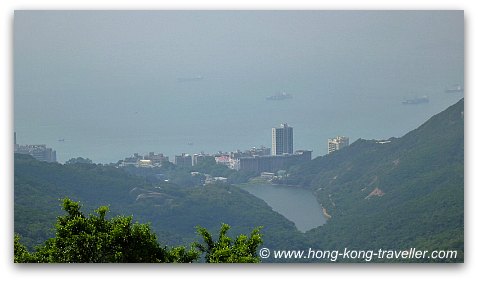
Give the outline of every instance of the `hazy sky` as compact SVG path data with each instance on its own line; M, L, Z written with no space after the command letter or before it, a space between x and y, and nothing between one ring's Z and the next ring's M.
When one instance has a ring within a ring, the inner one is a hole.
M130 143L138 144L130 152L142 147L139 143L147 139L152 143L161 136L183 136L185 143L207 129L239 138L242 134L228 128L234 125L240 132L250 128L251 135L262 137L225 146L245 149L256 142L269 146L270 128L284 122L291 122L303 133L296 136L298 143L309 149L320 150L325 138L340 134L347 134L354 138L362 137L362 131L352 131L359 123L375 127L375 135L368 130L363 137L395 136L411 129L450 102L435 103L413 116L413 123L400 113L404 108L384 111L391 116L360 118L372 108L398 103L402 98L425 94L432 96L453 83L463 83L464 54L463 11L384 11L380 12L348 11L110 11L16 11L14 21L14 79L15 129L23 143L39 142L58 147L57 138L76 140L77 153L88 153L91 146L103 140L103 150L111 139L134 139L135 135L143 139L122 142L121 155ZM272 106L263 97L284 91L294 95L294 101ZM337 115L335 132L324 120L326 114L314 119L319 113ZM198 75L205 77L201 82L177 83L179 77L193 77ZM394 118L402 118L405 126L386 126ZM169 151L165 141L157 150ZM79 140L85 135L96 140ZM345 119L343 111L351 115ZM232 143L226 136L223 141ZM384 102L384 97L394 102ZM179 148L170 151L178 153Z
M200 73L206 76L231 76L250 79L249 72L261 73L262 78L290 75L307 70L315 72L331 62L339 69L346 66L374 64L400 67L399 63L421 62L431 57L435 64L459 62L463 55L463 15L461 11L452 12L368 12L264 11L258 12L242 11L172 11L114 12L16 11L15 16L15 66L20 67L22 77L33 79L39 86L52 83L42 78L57 74L62 78L60 82L77 81L74 76L81 75L86 82L102 76L131 79L142 77L142 82L161 81L167 73L172 77ZM66 72L71 74L64 78Z

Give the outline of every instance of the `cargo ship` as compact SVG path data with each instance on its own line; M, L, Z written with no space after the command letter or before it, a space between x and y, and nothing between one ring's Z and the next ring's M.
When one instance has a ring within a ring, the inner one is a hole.
M278 94L266 97L266 100L279 100L292 99L292 95L288 94L285 92L280 92L282 93L278 93Z
M181 77L177 78L177 82L192 82L199 81L203 80L204 77L200 75L196 75L198 76L188 77Z
M452 93L463 92L464 90L464 89L460 84L456 84L451 87L448 88L444 91L447 93Z
M419 97L411 99L407 99L403 101L402 100L402 104L406 105L417 104L427 103L429 102L429 98L426 96L422 96L424 97Z

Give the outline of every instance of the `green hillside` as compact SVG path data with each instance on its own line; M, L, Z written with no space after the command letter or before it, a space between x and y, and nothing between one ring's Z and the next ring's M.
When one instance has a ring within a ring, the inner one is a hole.
M62 215L59 199L67 197L81 202L86 213L90 213L100 205L110 205L111 215L133 215L134 220L144 223L151 223L152 229L156 232L161 243L169 245L185 245L198 240L196 226L202 226L214 233L218 232L223 222L231 226L230 235L249 233L257 226L263 226L262 232L266 245L277 247L282 245L301 241L302 234L296 230L294 224L275 212L263 201L238 188L228 185L215 185L192 187L183 187L163 181L160 185L152 185L142 178L131 175L121 169L110 166L87 164L64 165L37 161L29 156L15 154L14 179L14 231L20 234L23 243L31 249L54 235L53 228L57 216Z
M231 225L230 236L251 232L255 227L262 226L264 246L273 249L309 249L340 250L344 248L363 250L400 250L414 248L425 250L459 250L458 259L433 260L393 260L409 262L458 262L464 259L464 100L461 101L433 117L421 126L400 138L392 138L386 141L359 140L347 147L329 155L317 158L303 165L292 167L284 183L302 186L313 190L319 201L331 217L325 225L304 233L298 232L293 223L271 209L265 202L234 186L223 184L189 187L168 182L152 182L146 177L135 176L114 166L79 163L67 165L40 162L26 155L15 155L14 178L14 231L20 234L22 243L31 248L42 243L54 234L52 230L57 216L62 214L59 199L68 197L83 204L86 214L101 205L110 205L111 215L133 215L133 219L142 223L149 223L163 245L186 245L199 239L195 228L199 225L208 229L213 233L218 233L222 222ZM318 260L299 260L305 262L314 262ZM373 260L379 262L388 262L392 260ZM291 262L296 260L280 260L280 262ZM275 262L270 259L264 261Z
M113 205L112 214L119 215L119 206L130 204L129 193L129 187L144 184L139 178L132 177L117 169L95 165L82 164L70 165L63 165L56 163L40 162L29 156L25 155L15 154L14 173L14 231L21 234L23 242L29 246L37 245L53 235L52 230L57 216L61 215L60 199L67 197L82 202L86 210L90 212L99 205Z
M289 183L299 184L312 189L316 192L318 200L332 217L326 224L309 233L309 239L324 248L391 249L405 249L410 247L445 250L451 249L461 251L459 260L463 261L464 235L464 99L433 117L421 126L400 138L392 138L387 141L359 140L341 150L326 156L317 158L306 165L295 167L288 179Z

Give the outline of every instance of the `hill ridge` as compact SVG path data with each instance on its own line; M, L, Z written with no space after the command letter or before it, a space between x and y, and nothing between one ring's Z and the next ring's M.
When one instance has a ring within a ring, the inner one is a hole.
M316 158L306 165L294 167L288 180L292 183L301 185L314 190L319 202L331 216L327 223L310 233L311 239L324 246L362 247L379 248L384 246L409 247L424 245L440 245L446 248L452 245L460 251L462 262L464 245L463 235L464 221L464 98L445 110L433 116L422 125L399 138L389 138L390 142L385 143L374 140L358 140L348 147L326 156Z

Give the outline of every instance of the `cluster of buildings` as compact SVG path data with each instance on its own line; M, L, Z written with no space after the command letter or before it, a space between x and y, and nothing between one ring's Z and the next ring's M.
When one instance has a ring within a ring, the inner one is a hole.
M16 136L16 132L14 132L14 153L25 154L30 155L36 159L40 161L53 162L57 162L56 157L56 151L51 148L48 148L47 146L43 144L35 145L21 145L17 144Z
M293 128L285 123L276 128L272 128L272 148L262 147L254 147L248 150L242 151L238 150L233 152L219 152L215 154L208 154L202 153L190 155L192 154L183 153L174 157L174 164L181 167L191 167L199 165L205 161L211 162L213 161L218 164L224 165L231 169L260 173L265 172L276 172L283 169L293 161L295 163L310 161L312 151L304 150L293 151ZM157 154L150 152L149 154L142 156L136 153L131 157L125 158L120 164L120 166L153 167L161 166L165 162L169 162L169 158L161 154Z
M242 151L238 150L233 152L219 152L215 154L206 154L204 153L192 154L183 153L174 157L174 164L180 167L190 168L205 162L214 162L218 164L224 165L231 169L259 173L275 173L286 168L289 164L297 164L312 160L312 151L308 150L298 150L294 152L293 137L293 128L286 123L277 127L272 129L272 149L262 146L258 148L254 147L248 150ZM149 154L142 156L137 153L120 161L120 166L153 167L158 167L167 162L169 162L169 158L160 153L158 155L151 151ZM349 145L349 137L338 136L328 140L328 153L331 153Z
M192 154L183 153L174 157L174 164L181 167L192 167L200 164L206 161L224 165L231 169L252 172L261 173L265 172L272 173L282 170L291 163L297 164L303 162L310 161L312 157L312 151L308 150L301 150L293 151L293 129L286 122L278 127L272 129L272 149L262 146L258 148L254 147L248 150L243 151L237 150L233 152L219 152L215 154L206 154L202 152L198 154ZM120 166L124 167L131 166L148 168L155 167L159 167L169 161L169 157L160 153L150 152L144 156L137 153L118 162ZM56 162L56 151L43 144L39 145L18 145L16 139L16 133L14 133L14 153L27 154L41 161L52 162ZM349 137L338 136L328 140L328 154L339 150L349 145Z
M244 171L261 173L264 172L270 172L274 173L280 170L284 169L291 164L297 164L311 160L311 155L312 151L308 150L299 150L292 154L273 155L261 156L245 157L239 159L239 170L244 170Z
M121 161L119 166L126 167L130 166L141 167L158 167L165 163L165 162L169 162L169 157L163 155L162 153L156 154L153 152L149 152L148 154L144 155L143 156L138 153L134 153L134 155L130 157L128 157Z
M328 154L341 149L349 145L349 138L347 137L341 136L337 136L337 137L330 139L328 139Z

